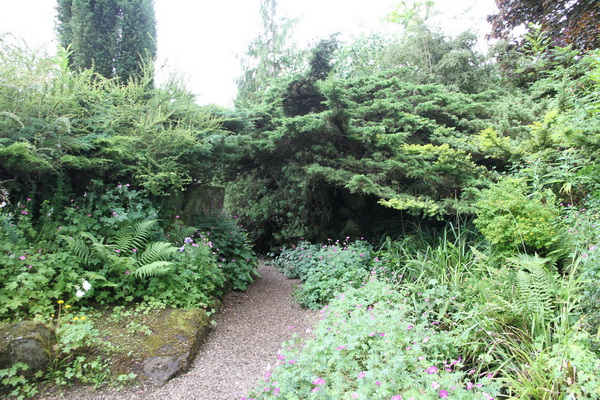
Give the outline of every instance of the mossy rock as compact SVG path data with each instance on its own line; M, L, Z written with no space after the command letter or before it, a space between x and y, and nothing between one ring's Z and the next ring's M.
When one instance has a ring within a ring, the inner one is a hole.
M179 309L164 309L145 314L140 314L125 318L121 321L117 321L99 322L99 328L104 340L110 342L113 350L111 356L113 367L116 373L124 374L133 372L141 379L161 386L176 376L187 371L210 329L210 323L205 311L200 309L183 310Z
M21 321L16 323L0 325L0 369L7 369L18 363L26 363L29 367L25 374L27 376L32 376L38 371L46 371L49 365L48 349L55 344L55 334L49 327L39 322L29 321Z

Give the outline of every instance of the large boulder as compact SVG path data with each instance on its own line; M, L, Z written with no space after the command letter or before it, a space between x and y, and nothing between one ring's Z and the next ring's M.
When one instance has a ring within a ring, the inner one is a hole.
M192 362L210 329L210 323L205 311L200 309L183 310L179 309L166 309L146 321L147 326L151 329L152 333L139 342L132 360L131 369L141 378L159 386L163 385L169 380L189 370Z
M56 343L53 331L45 325L39 322L29 321L21 321L16 323L7 324L0 326L0 369L7 369L20 362L26 364L30 367L25 373L26 376L31 376L38 371L45 371L49 366L49 362L48 350Z

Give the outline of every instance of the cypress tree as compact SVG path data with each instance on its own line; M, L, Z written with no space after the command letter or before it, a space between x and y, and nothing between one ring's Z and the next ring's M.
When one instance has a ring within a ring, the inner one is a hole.
M156 53L156 24L152 0L58 0L56 29L60 43L64 47L71 46L72 53L71 64L74 69L84 69L93 67L95 71L106 77L117 77L124 81L133 76L140 74L144 60L154 60Z

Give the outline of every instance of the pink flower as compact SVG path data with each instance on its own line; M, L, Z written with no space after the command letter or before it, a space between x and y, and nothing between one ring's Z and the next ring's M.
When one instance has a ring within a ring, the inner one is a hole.
M26 201L30 202L31 200L31 198L27 198Z
M366 373L364 372L360 372L357 377L357 379L360 379L365 377L366 375Z
M19 258L20 260L24 260L27 258L24 256L20 256Z
M381 382L377 381L376 380L375 385L380 386L381 384Z
M123 272L126 274L130 274L130 272L131 271L127 270Z
M26 215L28 215L28 212L26 211L22 211L21 214Z
M134 247L132 250L133 253L136 253L137 251L136 247L135 249Z
M427 372L429 374L436 374L438 372L438 368L435 366L431 366L429 367L424 371Z
M438 382L437 381L433 381L431 385L434 390L440 389L439 388L440 386Z
M439 393L439 397L442 398L448 398L449 394L446 390L440 390Z
M466 389L468 390L472 390L474 386L475 385L471 382L468 382L466 385Z
M395 395L391 397L390 400L402 400L402 396L398 395Z
M326 383L326 381L322 378L318 377L320 378L315 379L312 383L315 385L325 385Z
M407 330L409 330L413 329L413 325L408 325L407 328Z

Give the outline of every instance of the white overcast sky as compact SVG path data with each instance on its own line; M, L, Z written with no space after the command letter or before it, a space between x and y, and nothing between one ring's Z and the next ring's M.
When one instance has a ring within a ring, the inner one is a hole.
M259 0L154 0L158 35L158 80L172 73L182 76L188 88L198 96L198 104L213 103L230 107L236 91L235 80L240 74L240 63L238 56L243 54L249 43L260 31ZM337 32L356 32L361 29L375 29L380 26L382 17L402 0L279 0L278 5L281 13L291 18L301 18L295 29L299 44ZM54 51L56 44L54 32L55 0L0 0L0 33L9 33L24 40L30 47L37 48L43 46L50 52ZM495 11L494 0L436 0L438 13L437 21L448 35L454 35L469 28L482 37L490 30L484 17Z

